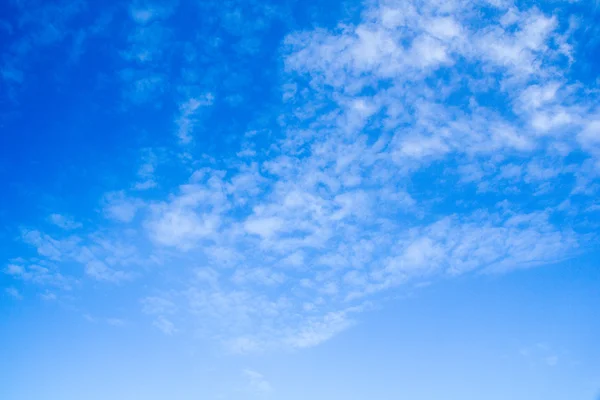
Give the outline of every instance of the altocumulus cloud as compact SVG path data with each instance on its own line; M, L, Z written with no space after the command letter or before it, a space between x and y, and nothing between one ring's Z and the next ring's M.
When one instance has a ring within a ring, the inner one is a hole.
M38 252L32 258L16 253L3 270L11 279L58 292L76 291L88 281L125 288L144 282L139 309L152 325L169 336L198 331L236 353L316 346L353 325L386 294L402 287L466 274L503 272L547 264L573 257L598 242L589 225L581 223L599 211L596 201L600 168L600 116L597 82L577 82L570 71L577 60L578 19L565 17L558 0L550 11L512 1L388 0L366 2L359 19L333 26L286 33L278 47L280 69L273 81L281 95L268 116L277 122L277 133L251 132L242 136L233 160L217 153L194 154L192 147L201 136L206 116L224 101L212 88L202 88L189 76L182 78L171 117L172 157L160 161L156 151L145 147L137 178L99 199L100 219L92 225L56 213L47 218L62 230L25 229L19 238ZM132 29L121 58L136 65L121 72L124 98L138 105L163 95L169 59L164 43L170 39L171 9L131 6ZM258 372L243 371L254 391L271 392L271 386ZM181 181L160 173L160 163L183 166L188 177ZM256 46L246 42L238 54L252 54ZM260 39L261 29L247 33ZM9 295L19 297L19 292L10 288ZM231 92L223 95L232 103Z

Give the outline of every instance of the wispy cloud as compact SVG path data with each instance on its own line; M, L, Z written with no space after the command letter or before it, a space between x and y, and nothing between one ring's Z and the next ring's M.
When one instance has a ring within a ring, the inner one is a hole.
M267 381L263 375L258 372L248 369L242 371L243 375L248 382L248 389L254 394L263 395L270 394L273 390L271 384Z
M139 180L133 185L133 189L138 190L146 190L151 189L156 187L157 185L155 174L158 162L158 158L152 149L146 149L143 153L142 159L142 163L137 173Z
M103 211L107 218L117 221L124 222L130 222L135 216L142 203L139 199L127 197L123 191L122 191L108 193L106 194L103 201Z
M22 300L23 298L23 297L20 292L16 288L12 287L8 287L10 288L5 288L5 294L17 300Z
M191 332L219 341L231 352L242 353L280 348L304 348L318 345L357 323L369 304L380 302L386 293L410 285L474 273L497 273L558 262L577 255L598 238L580 231L574 208L579 202L588 213L599 189L598 98L568 74L575 56L573 29L555 14L498 2L445 1L385 1L366 2L361 17L352 23L289 33L280 50L282 65L277 82L283 99L265 119L276 121L279 131L257 130L243 136L231 152L198 151L208 109L224 111L220 89L199 83L194 74L178 77L173 110L166 112L174 153L186 155L165 160L168 177L157 175L158 153L147 148L134 181L106 193L100 203L102 211L84 233L24 231L21 239L35 250L37 256L10 263L5 272L14 278L47 285L68 267L72 280L127 284L142 280L139 308L156 328L169 335ZM120 72L130 97L144 103L167 91L169 84L160 63L168 63L169 11L136 3L130 9L133 27L122 61L132 64ZM240 31L241 19L233 13L223 20L231 34ZM57 213L49 219L66 230L81 226ZM192 47L184 66L195 65L200 55ZM258 387L268 386L258 374L245 374ZM34 265L44 265L48 272L35 271ZM560 362L548 355L548 365Z
M68 230L73 230L82 227L82 224L73 220L72 217L64 215L58 214L51 214L49 217L49 221L53 224L63 229Z
M177 332L177 330L175 326L171 321L164 317L160 316L152 324L166 335L172 335Z
M209 93L202 96L191 98L181 104L180 105L180 115L176 122L178 128L177 131L177 136L182 144L189 144L192 140L194 131L198 123L198 115L201 108L212 105L214 99L212 94Z

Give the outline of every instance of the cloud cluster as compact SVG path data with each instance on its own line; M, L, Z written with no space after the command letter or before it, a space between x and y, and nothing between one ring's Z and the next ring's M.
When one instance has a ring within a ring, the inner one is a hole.
M84 233L25 231L21 238L37 250L36 256L9 264L5 273L38 283L59 281L58 275L33 268L43 262L62 272L68 265L74 277L121 284L143 277L147 293L140 301L140 309L167 336L191 331L222 342L232 352L247 352L278 348L303 348L317 345L353 325L359 313L373 306L385 293L405 285L479 272L493 273L557 262L575 255L596 239L582 233L577 221L594 210L600 162L598 91L572 79L569 69L578 54L572 37L577 22L529 6L518 7L510 1L383 0L366 4L360 22L288 34L282 45L281 102L275 115L280 131L266 146L261 135L246 134L235 160L189 155L183 162L190 170L186 181L170 185L166 196L146 196L140 189L158 186L154 157L148 156L132 190L107 193L101 201L103 221ZM189 146L197 135L197 114L202 108L218 106L218 92L186 92L175 120L174 146ZM124 55L143 65L158 56L148 43L132 35L130 52ZM132 8L131 15L141 31L167 18L161 10ZM52 222L66 229L81 227L71 220L51 216ZM267 388L257 374L247 373L252 385L261 390Z

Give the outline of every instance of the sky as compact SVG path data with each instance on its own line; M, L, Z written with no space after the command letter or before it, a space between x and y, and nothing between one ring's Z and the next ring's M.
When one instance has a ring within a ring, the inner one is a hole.
M6 0L0 7L0 398L7 400L244 400L248 399L443 400L600 400L600 2L592 0L244 0L105 1L73 0Z

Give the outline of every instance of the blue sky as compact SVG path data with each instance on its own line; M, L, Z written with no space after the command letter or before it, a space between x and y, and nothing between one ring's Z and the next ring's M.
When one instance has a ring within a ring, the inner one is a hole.
M600 394L600 247L600 4L596 1L425 0L321 1L25 1L11 0L0 5L0 177L2 184L0 215L0 398L9 400L134 399L327 399L596 400Z

